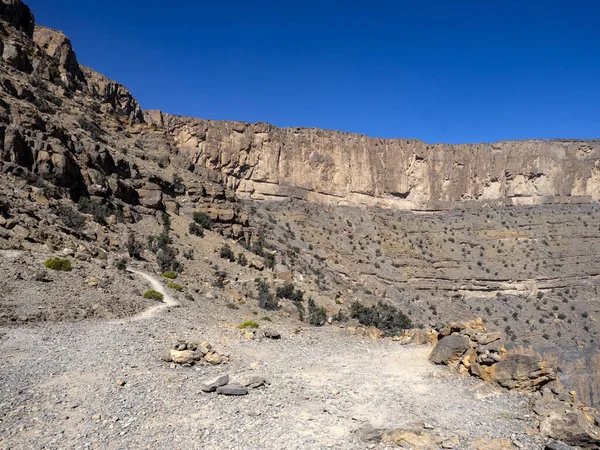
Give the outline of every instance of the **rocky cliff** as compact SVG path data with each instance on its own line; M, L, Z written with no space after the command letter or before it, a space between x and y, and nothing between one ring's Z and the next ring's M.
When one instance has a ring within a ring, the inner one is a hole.
M167 131L198 173L207 174L224 183L240 195L256 199L291 197L326 203L359 204L405 209L445 209L458 202L476 202L499 201L509 204L536 204L548 202L588 202L600 198L600 142L567 140L561 141L510 141L491 144L456 145L437 144L431 145L415 140L370 138L362 135L315 129L290 128L280 129L264 123L252 124L194 119L152 111L145 114L146 120Z

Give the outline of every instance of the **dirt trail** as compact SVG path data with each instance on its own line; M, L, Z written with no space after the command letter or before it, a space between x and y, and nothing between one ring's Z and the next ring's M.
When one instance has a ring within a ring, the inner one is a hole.
M127 270L140 276L147 280L151 285L154 290L163 294L163 303L152 307L130 318L119 321L122 322L130 322L148 319L153 317L160 311L169 307L175 307L180 305L166 290L159 279L149 274L130 268L127 269Z

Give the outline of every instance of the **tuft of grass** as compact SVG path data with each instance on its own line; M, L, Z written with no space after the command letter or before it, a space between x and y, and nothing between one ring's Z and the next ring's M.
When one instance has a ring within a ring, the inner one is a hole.
M230 309L235 310L239 309L239 307L233 303L228 303L227 302L226 307Z
M143 295L144 298L153 300L157 300L162 301L164 297L163 294L155 290L150 289L146 291L145 291Z
M170 270L171 271L167 271L162 274L162 277L169 279L173 279L177 278L177 274L174 271Z
M183 291L183 286L180 284L173 282L169 282L167 285L168 288L175 290L180 292Z
M52 270L63 271L71 271L73 268L70 260L62 258L52 258L45 261L44 264L45 267Z
M266 316L265 316L260 319L264 321L272 322L272 319L270 317Z
M244 329L250 328L254 328L255 329L259 327L259 325L256 321L252 320L246 320L241 324L237 326L237 328Z

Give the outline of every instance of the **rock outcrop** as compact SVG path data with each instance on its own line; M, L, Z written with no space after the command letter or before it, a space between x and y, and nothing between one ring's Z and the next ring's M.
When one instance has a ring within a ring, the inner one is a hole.
M509 141L492 144L452 145L441 144L431 145L416 140L371 138L355 134L314 129L290 128L280 129L265 123L248 124L239 122L213 121L174 116L155 111L145 113L145 120L166 130L173 138L178 148L188 159L197 173L209 173L240 195L258 199L290 197L319 202L374 205L402 209L448 209L458 202L501 202L511 204L536 204L546 202L587 202L600 198L600 143L596 141Z
M537 391L546 384L556 379L556 369L549 366L539 355L531 354L507 353L501 332L488 332L483 320L479 318L465 323L450 323L441 327L438 333L438 341L431 353L429 358L433 363L448 365L457 368L459 372L470 374L508 389L531 393Z

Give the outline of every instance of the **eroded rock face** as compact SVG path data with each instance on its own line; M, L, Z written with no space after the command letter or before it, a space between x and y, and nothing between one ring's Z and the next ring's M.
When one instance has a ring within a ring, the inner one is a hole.
M72 47L71 42L62 32L45 27L37 25L33 34L33 39L40 47L44 49L49 56L56 59L64 82L71 78L82 81L84 77L77 60L76 55Z
M293 197L321 202L377 205L401 209L444 209L457 202L476 201L480 202L499 201L511 204L535 204L551 201L587 201L600 198L600 143L593 141L510 141L491 144L459 145L429 145L421 141L397 139L377 139L355 134L313 129L279 129L264 123L251 124L211 121L174 116L158 112L148 112L145 116L147 121L165 129L172 135L178 148L189 160L199 174L209 170L231 189L241 195L259 199L264 198Z
M29 7L20 0L2 0L0 3L0 16L15 28L21 31L31 38L33 36L35 25L34 17Z

